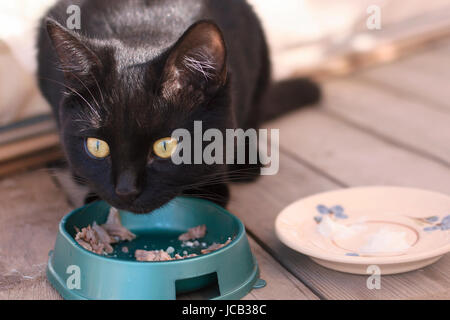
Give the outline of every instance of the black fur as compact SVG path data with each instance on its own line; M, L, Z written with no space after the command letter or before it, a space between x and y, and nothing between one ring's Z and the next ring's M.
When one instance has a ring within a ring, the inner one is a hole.
M276 104L263 103L265 94L269 92L270 68L267 46L260 23L248 4L242 0L60 0L46 15L42 21L38 40L39 84L42 92L52 107L59 126L63 148L72 171L88 184L93 193L119 208L139 213L154 210L181 193L210 199L224 205L228 199L226 184L229 180L248 177L252 168L230 168L225 165L174 165L171 161L158 158L152 152L152 145L157 139L170 136L174 129L185 128L192 130L194 120L203 120L203 129L217 128L223 131L227 128L257 128L261 122L293 108L292 104L278 109ZM108 142L112 154L104 160L94 159L85 153L84 145L86 137L95 137ZM68 17L65 11L71 3L81 7L81 30L68 31L64 26ZM317 85L302 81L296 89L296 95L304 98L297 105L314 102L318 96ZM212 64L211 73L205 74L186 64L185 56L206 60L204 65ZM132 197L117 196L117 185L134 191Z

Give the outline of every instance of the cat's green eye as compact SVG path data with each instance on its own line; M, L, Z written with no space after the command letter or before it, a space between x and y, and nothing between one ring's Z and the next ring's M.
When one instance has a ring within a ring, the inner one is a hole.
M87 138L86 141L86 148L89 154L94 157L97 158L101 159L105 158L110 154L110 150L109 146L105 141L95 138Z
M170 158L175 151L177 146L177 139L169 137L166 138L163 138L156 141L153 146L153 150L156 155L161 158Z

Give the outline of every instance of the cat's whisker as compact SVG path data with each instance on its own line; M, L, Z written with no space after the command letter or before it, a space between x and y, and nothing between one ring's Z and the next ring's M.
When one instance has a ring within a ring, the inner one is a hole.
M101 117L97 110L88 102L86 98L81 95L78 91L62 82L53 79L45 78L41 78L44 80L50 81L58 84L61 85L69 90L75 94L79 97L85 102L89 109L91 114L87 115L85 115L86 119L90 120L86 120L82 118L77 121L84 122L89 122L90 126L93 127L98 127L101 119ZM78 111L83 115L84 111Z
M191 194L185 194L185 196L204 199L212 201L218 201L227 200L227 197L217 194L206 194L195 193Z
M72 92L76 94L78 96L92 109L94 109L90 103L86 100L86 98L81 95L78 91L73 88L68 86L64 83L53 79L45 78L41 78L48 81L52 81L53 82L61 85L68 89Z
M73 73L70 74L75 78L81 83L91 96L98 107L99 108L101 108L100 104L98 103L97 99L96 99L91 91L82 80ZM94 75L91 72L91 76L95 79Z
M252 168L243 168L241 169L236 169L228 171L222 172L217 172L209 174L202 176L202 181L194 183L183 185L184 188L187 188L203 186L214 184L236 181L245 178L249 177L250 178L255 176L254 169Z
M104 95L103 94L100 86L95 76L95 75L92 74L92 76L95 82L98 89L99 93L101 97L102 102L105 103Z

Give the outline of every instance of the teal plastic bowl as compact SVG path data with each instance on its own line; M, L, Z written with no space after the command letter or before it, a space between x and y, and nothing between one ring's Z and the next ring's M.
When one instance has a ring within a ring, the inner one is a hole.
M66 299L147 299L155 300L176 299L177 295L217 284L219 294L211 299L239 299L245 296L252 288L259 276L259 269L250 249L244 226L240 220L218 205L202 199L180 197L173 200L163 207L149 214L139 215L120 210L122 224L138 236L132 242L123 242L115 246L112 254L103 256L92 253L82 248L74 239L75 227L82 229L95 221L100 224L105 223L111 206L102 201L96 202L74 210L61 220L54 250L50 251L47 269L47 277L55 289ZM223 243L230 237L233 241L227 246L211 253L182 260L155 262L139 262L134 259L134 251L138 249L155 250L166 249L170 246L178 252L186 251L193 253L194 249L182 248L177 235L186 232L189 228L206 223L208 233L201 241L210 244L214 242ZM128 247L128 254L122 251L123 246Z

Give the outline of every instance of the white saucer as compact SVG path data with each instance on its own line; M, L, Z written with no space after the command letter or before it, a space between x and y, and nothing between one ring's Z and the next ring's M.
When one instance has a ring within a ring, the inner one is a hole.
M359 274L369 274L368 266L377 265L383 274L394 274L418 269L433 263L450 251L450 197L439 193L416 189L396 187L360 187L317 194L297 201L285 208L278 216L275 223L276 235L286 246L309 256L317 263L328 268L344 272Z

